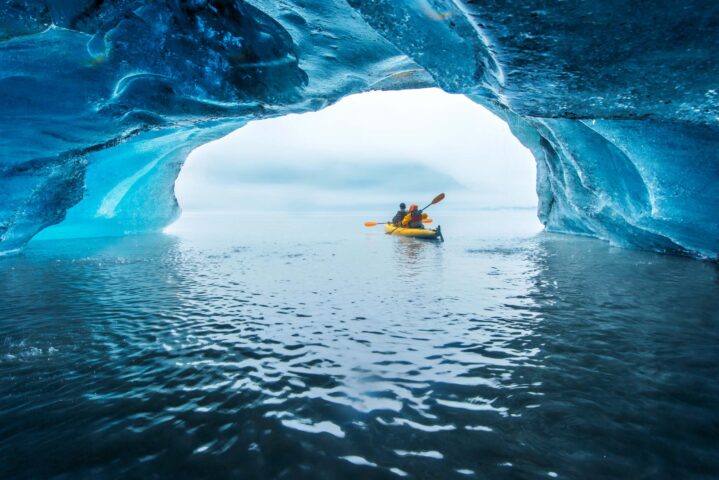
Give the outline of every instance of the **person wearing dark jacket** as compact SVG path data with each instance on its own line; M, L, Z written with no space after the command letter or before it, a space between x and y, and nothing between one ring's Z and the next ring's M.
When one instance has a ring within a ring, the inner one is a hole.
M395 215L392 220L392 223L396 226L401 226L401 223L407 213L405 203L400 203L399 208L399 209Z

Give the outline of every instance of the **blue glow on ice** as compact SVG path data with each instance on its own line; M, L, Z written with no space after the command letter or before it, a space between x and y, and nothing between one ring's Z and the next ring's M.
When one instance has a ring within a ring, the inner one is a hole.
M651 16L620 0L548 4L539 0L497 2L368 0L246 1L142 2L133 0L100 2L10 1L0 5L0 239L0 252L15 251L49 225L60 224L45 236L115 235L160 229L178 215L172 186L186 155L195 147L223 135L252 119L320 109L351 93L434 86L466 95L504 119L537 159L539 216L549 230L590 235L621 245L714 258L719 248L718 194L719 98L717 91L719 39L715 29L719 13L699 0L654 2Z

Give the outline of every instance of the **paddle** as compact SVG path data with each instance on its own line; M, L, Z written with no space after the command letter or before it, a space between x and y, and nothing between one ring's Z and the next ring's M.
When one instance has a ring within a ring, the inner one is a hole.
M440 202L445 198L445 194L443 193L441 193L435 197L430 204L429 204L420 210L423 211L425 210L432 205L436 204Z
M364 222L364 226L367 227L373 227L381 224L383 225L387 222L378 222L366 221L368 222ZM433 219L429 218L426 218L421 221L425 224L429 224L433 222Z

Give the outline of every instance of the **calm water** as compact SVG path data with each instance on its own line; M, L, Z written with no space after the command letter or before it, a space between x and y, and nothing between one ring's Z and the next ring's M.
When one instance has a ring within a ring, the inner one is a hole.
M239 478L710 478L719 473L719 268L709 263L614 248L590 239L537 233L532 211L497 211L469 217L442 217L447 243L438 244L391 237L360 225L364 217L300 216L186 218L172 228L173 234L129 238L33 243L22 256L0 258L0 477Z

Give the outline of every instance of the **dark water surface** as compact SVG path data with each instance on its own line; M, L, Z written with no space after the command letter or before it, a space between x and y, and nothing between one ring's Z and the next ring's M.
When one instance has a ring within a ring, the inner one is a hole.
M113 239L33 242L22 256L0 258L0 477L123 478L633 478L709 478L719 475L719 271L714 264L615 248L597 240L536 233L531 211L484 212L470 229L457 217L444 219L445 245L384 236L379 229L363 229L360 218L335 217L186 219L171 229L175 234Z

